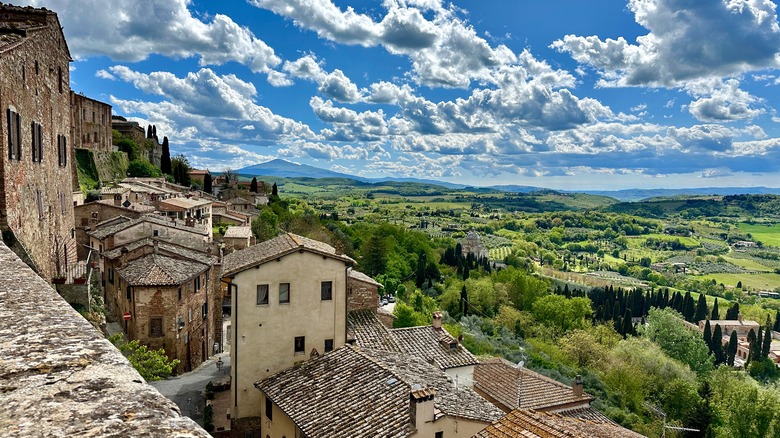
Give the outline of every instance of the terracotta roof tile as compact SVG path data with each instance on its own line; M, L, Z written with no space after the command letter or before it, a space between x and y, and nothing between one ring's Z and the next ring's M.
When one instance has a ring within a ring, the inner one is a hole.
M196 275L208 269L209 265L192 261L177 259L158 254L150 254L130 262L124 267L116 271L130 286L154 286L177 285L182 284Z
M364 273L357 271L353 269L350 269L348 274L350 278L366 283L382 287L383 285Z
M498 358L484 361L474 368L474 387L485 395L501 404L508 410L519 408L538 410L579 403L588 404L594 398L586 393L580 396L575 395L570 387L526 368L518 368Z
M274 259L299 250L304 250L341 260L351 266L355 261L344 254L337 254L333 247L325 243L310 239L290 233L286 233L277 237L229 254L223 258L223 276L230 276L251 267L262 264Z
M218 261L218 257L209 255L198 249L183 246L162 240L164 237L155 237L157 238L146 237L102 253L102 256L108 259L115 259L121 257L122 248L126 248L129 251L133 251L144 246L153 246L156 239L158 243L158 248L161 253L168 253L198 262L206 264L212 265Z
M397 352L401 352L400 348L396 342L394 337L390 332L378 319L373 309L362 309L349 312L347 321L348 325L348 338L355 339L357 347Z
M223 237L226 238L251 238L252 234L251 227L247 226L228 226L225 233Z
M147 214L135 219L123 218L127 220L120 223L113 223L108 226L97 225L95 230L87 233L88 235L101 240L109 236L143 222L148 222L197 234L203 235L207 235L209 231L196 227L187 226L183 221L174 222L162 216L155 214Z
M431 326L419 326L406 328L391 329L390 331L402 352L422 359L426 361L432 361L441 369L446 369L472 365L479 363L475 356L465 348L443 328L439 330L435 329ZM450 345L456 345L452 349Z
M414 384L435 390L434 405L441 415L448 415L480 421L491 422L501 417L502 413L467 387L455 389L451 378L441 371L423 361L405 355L374 350L363 350L347 346L308 361L299 366L281 372L254 385L266 395L309 437L405 437L411 435L409 398Z
M642 435L612 423L600 423L565 417L554 414L529 410L515 409L498 421L479 432L474 436L478 438L515 438L519 437L540 438L644 438Z

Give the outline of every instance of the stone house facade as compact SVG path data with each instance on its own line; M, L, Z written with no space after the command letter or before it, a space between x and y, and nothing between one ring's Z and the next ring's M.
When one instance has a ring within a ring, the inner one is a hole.
M140 205L132 205L129 209L113 201L107 200L105 201L98 201L79 205L74 207L75 231L76 240L78 243L78 255L80 260L86 259L90 242L89 236L86 234L100 223L120 216L135 219L148 212L153 211L153 208Z
M0 4L0 141L3 146L0 150L0 224L5 242L20 244L39 273L46 278L52 278L76 261L76 244L73 235L73 214L72 193L75 183L72 177L73 145L70 135L69 64L72 60L56 14L48 10Z
M106 152L112 151L112 128L111 119L112 109L111 105L70 91L71 119L71 138L74 143L74 147Z
M259 430L261 418L261 396L253 387L256 382L313 357L345 345L346 337L346 296L348 269L354 262L351 258L339 253L330 245L289 233L224 256L222 276L230 290L232 312L231 317L231 413L232 429Z
M348 311L364 309L376 310L379 304L379 289L382 285L364 273L350 269L348 279Z
M155 349L164 348L169 358L181 360L176 372L185 372L193 369L221 348L222 334L221 302L219 278L219 266L215 257L184 247L167 242L150 239L143 239L104 253L105 273L105 301L108 312L122 325L129 339L137 339L143 344ZM123 317L129 313L129 320Z

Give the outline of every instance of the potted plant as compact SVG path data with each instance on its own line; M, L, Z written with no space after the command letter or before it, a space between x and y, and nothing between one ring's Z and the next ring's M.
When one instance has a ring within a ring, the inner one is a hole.
M81 276L79 277L74 279L74 284L86 284L87 280L85 276Z
M66 279L64 276L58 275L52 278L52 284L64 284L66 280Z

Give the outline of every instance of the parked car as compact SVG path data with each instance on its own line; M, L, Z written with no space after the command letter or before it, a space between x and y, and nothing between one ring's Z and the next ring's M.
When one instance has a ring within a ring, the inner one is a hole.
M383 298L380 305L383 306L387 305L388 303L387 299L385 299Z
M393 296L389 296L388 298L388 302L391 303L395 303L396 301L395 297Z

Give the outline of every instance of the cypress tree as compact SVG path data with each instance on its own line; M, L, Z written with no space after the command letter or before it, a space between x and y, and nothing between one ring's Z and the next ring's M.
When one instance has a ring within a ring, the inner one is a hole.
M461 310L462 316L467 316L467 308L468 296L466 287L465 285L462 287L460 301L461 306Z
M170 175L172 174L171 160L169 146L169 142L167 136L164 136L162 144L162 149L161 162L160 169L162 173Z
M714 320L719 320L720 318L718 304L718 298L716 297L712 311L711 315L711 319Z
M204 192L211 194L212 192L212 180L211 176L209 172L207 172L204 177L204 189L203 187Z
M468 279L470 276L470 271L469 264L467 261L464 265L463 272L463 279L464 281Z
M738 340L737 336L736 331L732 331L730 337L726 354L726 364L733 367L738 347Z
M756 332L751 328L748 333L747 338L748 346L749 344L748 362L757 358L756 350L757 338Z
M427 262L427 257L425 252L421 250L418 259L417 268L415 274L415 283L418 288L422 286L425 281L426 277L426 272L425 270Z
M712 345L713 353L715 357L715 365L723 364L725 360L723 348L722 343L722 330L719 324L716 324L713 331L712 340Z
M623 318L621 331L623 335L624 339L629 335L633 335L632 314L631 308L626 308Z
M707 316L708 310L706 302L705 295L701 293L697 302L693 320L692 322L697 323L698 321L705 320Z
M256 177L253 177L250 184L250 192L257 193L258 191L258 186Z
M774 328L773 326L774 331L776 331L780 332L780 309L778 309L776 313L776 317L774 323Z
M275 182L272 186L272 196L278 197L278 190L277 185Z
M771 348L772 336L772 332L768 326L764 336L761 352L761 358L764 359L768 358L769 353Z
M706 320L704 328L703 337L704 341L707 345L710 353L713 353L713 340L710 323L710 320Z
M740 312L739 309L739 303L735 303L727 310L726 315L726 320L737 320Z
M686 292L685 298L684 299L683 312L682 312L687 322L693 322L694 317L696 311L694 302L690 292Z
M152 138L152 125L148 125L147 130L146 138Z

